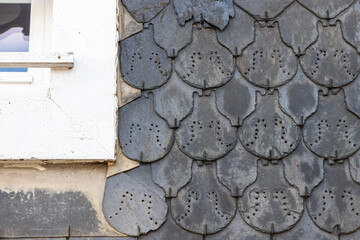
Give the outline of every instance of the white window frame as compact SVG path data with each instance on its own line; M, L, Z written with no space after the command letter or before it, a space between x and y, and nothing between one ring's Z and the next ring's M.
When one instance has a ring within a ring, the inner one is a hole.
M117 43L118 39L116 13L117 0L109 0L102 2L95 0L63 0L59 1L49 0L31 0L32 5L31 16L29 56L28 66L52 67L61 66L65 60L58 56L65 56L66 65L72 62L75 57L74 69L29 68L28 73L0 73L0 163L14 163L26 161L31 162L99 162L115 160L117 98L116 97L116 87ZM22 55L0 53L0 68L4 62L4 58L10 58L8 61L18 65ZM73 51L74 55L66 54Z

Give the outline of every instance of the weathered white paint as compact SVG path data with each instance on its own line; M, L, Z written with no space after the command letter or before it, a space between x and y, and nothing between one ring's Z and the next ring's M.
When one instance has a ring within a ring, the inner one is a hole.
M75 56L75 64L73 69L67 70L29 69L29 75L33 77L33 84L0 84L0 159L4 161L15 159L36 160L51 160L102 161L115 159L116 121L117 102L116 97L116 61L117 55L116 0L99 1L95 0L32 0L34 12L39 11L34 15L30 32L30 52L73 52ZM31 38L36 35L36 40Z
M73 68L74 64L74 57L73 53L40 53L18 52L0 52L0 68L47 68L68 69Z

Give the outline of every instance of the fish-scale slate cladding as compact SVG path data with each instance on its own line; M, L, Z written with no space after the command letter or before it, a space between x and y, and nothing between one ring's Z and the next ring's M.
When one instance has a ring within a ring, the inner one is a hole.
M138 168L108 178L103 205L105 217L115 229L125 234L143 239L239 239L337 239L357 239L360 222L360 78L360 56L357 50L360 46L360 2L353 0L233 0L220 1L214 0L122 1L136 20L144 23L144 30L121 42L121 67L123 79L132 86L142 90L141 97L119 109L119 137L122 150L126 156L141 163Z

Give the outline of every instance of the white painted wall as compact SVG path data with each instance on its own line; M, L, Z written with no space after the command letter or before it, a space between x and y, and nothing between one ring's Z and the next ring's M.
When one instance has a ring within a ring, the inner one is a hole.
M33 78L32 83L16 83L0 82L0 161L21 159L30 160L66 160L85 161L90 160L99 161L115 159L116 123L117 100L116 95L116 75L117 43L118 35L116 27L116 0L99 1L95 0L33 0L33 3L41 5L47 14L39 15L35 20L39 24L32 24L30 35L30 52L73 52L75 60L73 70L46 70L38 69L29 71ZM37 31L43 32L36 34L38 41L31 40L31 34Z

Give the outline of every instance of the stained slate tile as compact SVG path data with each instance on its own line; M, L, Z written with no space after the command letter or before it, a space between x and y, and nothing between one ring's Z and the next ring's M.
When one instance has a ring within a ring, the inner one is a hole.
M120 42L121 51L120 60L120 65L123 78L127 83L133 87L140 89L153 89L158 87L167 82L171 75L172 69L171 59L167 57L166 52L155 44L153 36L153 28L151 24L147 29L143 29L143 31L132 36Z
M314 224L308 214L307 209L305 206L303 215L298 223L290 230L284 233L273 236L273 240L300 240L304 239L309 240L338 240L338 236L336 235L327 233L321 230L317 227Z
M194 95L194 109L191 115L184 119L181 124L179 129L176 132L176 140L180 150L190 157L194 159L208 161L215 160L227 154L234 147L237 140L236 137L236 128L231 127L230 121L218 112L215 101L215 92L211 92L211 96L200 96L197 94Z
M173 138L173 131L169 129L165 121L155 114L153 107L153 102L151 96L147 97L143 94L142 97L126 105L119 109L119 133L118 135L121 147L124 154L131 159L141 162L152 162L160 159L166 155L170 150L174 141Z
M153 90L154 98L155 110L158 115L165 119L170 127L174 128L178 127L180 123L185 117L189 115L193 107L193 92L200 90L194 88L183 82L174 71L168 83L157 89Z
M169 0L122 0L122 2L127 9L135 20L138 22L147 22L151 20L153 18L163 9L169 4Z
M154 38L156 43L161 47L165 49L169 57L176 57L179 51L188 45L192 40L192 23L188 22L183 26L179 25L177 20L176 15L172 1L152 22L154 25Z
M355 79L359 73L360 67L360 57L354 48L343 40L341 28L339 23L335 26L323 27L322 23L318 23L318 28L319 36L317 42L312 45L306 50L306 54L300 58L300 62L305 74L316 83L322 85L329 87L340 87L349 83Z
M186 21L190 20L190 19L194 18L195 22L201 22L204 20L210 24L215 26L222 30L225 28L228 23L230 17L234 16L234 9L232 0L221 0L223 1L215 0L173 0L174 4L175 10L178 16L178 20L181 25L184 25Z
M350 6L354 1L355 0L298 0L298 2L302 4L319 17L322 18L333 18L335 17L341 12Z
M353 180L360 184L360 151L357 151L356 153L349 158L350 172Z
M347 10L340 14L340 16L332 21L330 22L334 24L335 24L335 21L340 20L342 28L343 34L344 39L352 45L358 50L359 53L360 49L360 17L360 2L355 0L355 4L354 4Z
M360 226L360 186L353 181L350 175L348 160L333 165L325 164L325 173L324 180L312 193L307 203L309 214L316 225L325 231L332 233L332 232L339 233L350 233L356 231Z
M242 197L238 199L238 204L239 210L243 218L249 225L258 230L267 233L278 233L288 230L296 224L301 218L303 211L303 200L300 196L296 188L290 186L286 181L283 174L283 167L281 163L275 164L267 164L263 165L259 160L258 169L258 176L256 182L248 187L245 191Z
M229 50L219 44L216 37L216 33L215 29L209 28L205 28L199 29L194 27L193 32L193 40L191 44L180 52L178 56L175 60L175 70L184 81L192 86L203 89L217 87L222 85L229 81L232 78L235 67L233 56Z
M235 15L228 25L223 31L217 30L217 38L220 43L221 44L226 47L231 51L234 56L237 56L241 54L243 49L252 42L254 41L254 19L238 7L234 7L235 11Z
M242 123L245 117L255 110L256 100L256 91L261 91L264 95L266 92L265 90L257 87L255 87L245 80L238 70L236 70L234 76L230 82L220 88L216 89L216 101L218 109L224 115L231 120L231 124L234 126L240 126Z
M301 133L299 128L291 118L280 109L278 102L278 91L262 96L259 92L257 95L257 104L255 112L254 112L245 119L239 133L241 142L246 149L257 156L268 159L279 159L284 157L291 153L297 146L300 139Z
M235 239L248 240L266 240L266 239L270 240L270 235L256 231L247 224L244 221L240 215L238 211L230 224L223 230L218 233L211 235L207 236L205 240L231 240Z
M105 217L111 226L120 232L130 236L138 236L141 234L145 234L151 230L156 230L163 224L166 219L166 215L168 208L166 203L164 200L164 195L161 189L154 184L149 185L145 182L144 186L144 178L147 178L148 183L152 182L150 168L149 166L145 167L141 166L137 173L121 173L108 178L107 181L104 195L103 206L103 210ZM162 195L158 195L158 193L162 193Z
M299 145L293 153L283 159L285 170L285 176L289 183L297 187L299 191L301 196L309 196L313 188L315 187L322 181L324 172L323 165L323 159L317 156L307 149L303 141L300 141Z
M348 109L354 113L359 117L360 117L360 100L359 96L360 88L360 77L358 77L355 81L348 85L343 88L343 89L345 93L345 99L347 106Z
M351 155L359 149L360 143L360 119L356 117L353 113L347 111L344 100L344 91L339 91L337 95L333 94L326 96L319 94L319 106L317 111L306 120L303 131L304 141L309 149L321 157L329 159L343 159Z
M192 171L192 178L189 184L188 184L179 191L177 198L171 200L171 207L172 215L178 224L183 228L192 232L203 234L211 234L219 231L225 228L230 223L234 216L236 211L236 203L235 199L231 197L230 191L219 182L218 182L216 174L216 166L213 162L212 164L203 164L200 166L197 164L193 164Z
M294 2L291 6L278 17L277 20L279 23L281 36L285 43L286 43L292 47L294 52L298 54L303 54L308 46L314 42L315 42L318 35L317 30L317 26L318 18L316 17L309 11L298 3Z
M324 88L319 86L314 83L305 75L300 66L299 66L296 74L294 78L290 82L283 86L279 88L280 96L280 104L283 109L292 116L296 123L300 125L304 123L305 119L315 112L317 110L318 102L318 91L322 89L324 93L328 91Z
M168 211L167 219L165 223L156 231L149 232L147 235L144 235L139 238L139 240L165 240L169 239L174 240L202 240L203 238L201 235L192 233L183 229L178 225L176 223L171 215L170 211ZM170 203L169 203L168 202L169 210L171 205Z
M286 83L295 75L297 68L297 59L291 48L285 45L281 40L278 25L276 22L273 27L260 27L258 23L256 23L255 41L244 50L242 55L236 59L239 70L248 81L257 86L268 88L277 87Z
M231 190L231 194L236 197L241 196L245 188L247 187L255 181L257 177L257 160L259 159L245 150L241 143L237 143L236 147L228 154L224 157L218 160L217 161L217 174L220 182L221 182L227 187Z
M355 232L350 234L342 235L340 236L340 240L356 240L360 239L360 230L358 230Z
M251 13L256 19L261 20L272 19L274 18L282 12L288 6L294 1L292 0L234 0L235 3L240 7Z
M191 178L192 159L188 157L179 150L177 144L174 144L172 150L160 161L155 162L151 165L152 171L153 181L161 187L162 187L168 197L176 197L178 190L189 182Z

